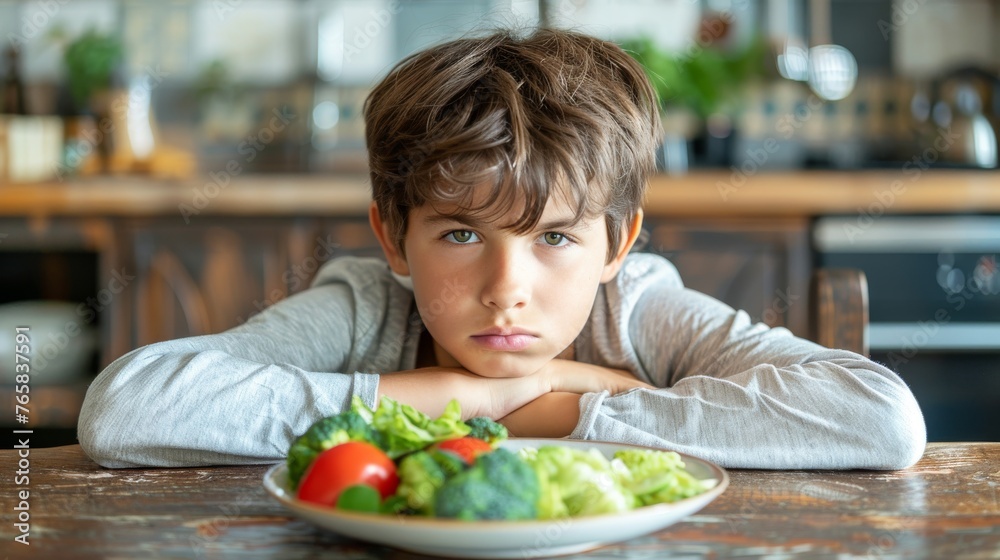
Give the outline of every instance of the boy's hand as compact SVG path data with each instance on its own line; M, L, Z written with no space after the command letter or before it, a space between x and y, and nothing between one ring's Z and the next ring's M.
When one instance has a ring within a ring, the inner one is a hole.
M616 394L638 387L655 388L636 379L629 372L563 359L554 359L535 374L517 378L488 378L474 374L463 368L430 367L381 375L378 391L379 396L386 395L400 402L404 402L433 417L439 416L452 398L459 398L463 420L478 416L487 416L494 419L502 418L542 396L552 392L580 394L605 391Z
M463 368L428 367L381 375L378 390L378 396L388 396L400 402L404 402L433 417L439 416L452 398L457 398L461 406L463 420L478 416L487 416L494 419L501 418L552 390L548 376L534 374L517 378L488 378L474 374Z
M608 368L590 364L560 359L553 359L538 373L548 378L547 382L552 392L564 392L581 394L593 392L601 392L606 390L613 395L636 388L654 389L655 387L637 379L628 371Z
M652 389L656 388L639 380L626 371L566 360L554 359L539 373L539 377L548 377L552 390L498 420L507 427L511 435L522 437L565 437L572 433L579 420L579 402L581 393L608 391L613 395L638 387Z

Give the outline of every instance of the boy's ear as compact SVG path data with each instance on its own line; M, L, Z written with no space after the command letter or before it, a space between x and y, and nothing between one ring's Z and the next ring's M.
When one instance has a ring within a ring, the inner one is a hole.
M621 238L618 250L613 260L605 265L600 282L606 283L613 279L622 266L625 259L631 249L639 237L642 228L644 212L640 207L637 211L631 227L627 231L623 231L624 235Z
M395 244L386 224L382 222L376 202L373 201L370 205L369 212L369 221L373 231L385 255L387 261L392 271L405 276L409 276L409 271L407 262L405 258L400 252Z

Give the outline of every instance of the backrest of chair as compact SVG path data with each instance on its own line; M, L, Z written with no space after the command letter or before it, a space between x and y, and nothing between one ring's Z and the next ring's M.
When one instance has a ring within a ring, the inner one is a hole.
M810 316L812 339L825 347L850 350L865 356L869 356L868 339L868 293L867 280L863 271L855 269L818 269L813 273L810 302Z

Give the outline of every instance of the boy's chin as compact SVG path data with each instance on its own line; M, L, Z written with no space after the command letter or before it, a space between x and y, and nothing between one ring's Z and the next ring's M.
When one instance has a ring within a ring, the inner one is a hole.
M509 363L500 363L482 362L463 364L464 368L473 373L482 377L495 378L518 378L530 376L538 372L548 360L543 361L531 360L502 360Z

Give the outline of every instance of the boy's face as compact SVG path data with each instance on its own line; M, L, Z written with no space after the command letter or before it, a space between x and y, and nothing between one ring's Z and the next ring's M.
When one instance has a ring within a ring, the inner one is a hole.
M437 211L450 211L454 208L428 204L410 211L404 244L406 252L405 260L394 251L386 251L394 271L412 276L416 302L422 318L433 339L438 366L461 367L485 377L519 377L535 373L574 341L589 317L599 284L615 276L634 237L623 231L623 252L607 264L608 242L604 216L571 223L574 211L557 197L550 197L537 227L525 234L516 234L499 226L512 223L519 217L518 208L486 224L470 217L447 218ZM638 231L641 213L633 230Z

